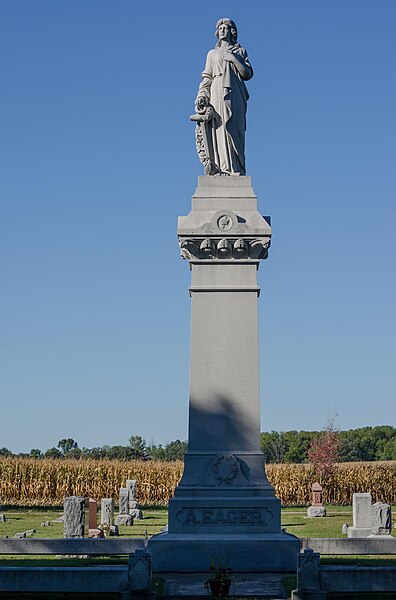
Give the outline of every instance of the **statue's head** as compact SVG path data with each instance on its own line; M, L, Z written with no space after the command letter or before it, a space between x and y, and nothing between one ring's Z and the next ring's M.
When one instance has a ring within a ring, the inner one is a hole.
M232 19L226 18L222 18L217 22L216 26L216 30L215 34L218 40L218 45L220 42L220 35L219 31L221 26L227 25L229 29L230 33L230 42L234 45L237 41L237 28L235 23Z

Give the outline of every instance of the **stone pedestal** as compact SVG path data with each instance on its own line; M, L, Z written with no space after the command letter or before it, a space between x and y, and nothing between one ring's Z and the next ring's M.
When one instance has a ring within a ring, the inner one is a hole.
M298 539L281 531L280 504L265 474L264 457L260 449L259 383L257 300L260 289L257 283L258 261L267 257L271 236L270 221L257 211L257 199L251 186L250 176L215 177L204 176L199 179L189 216L179 218L178 233L182 257L189 260L192 277L190 292L192 305L189 419L189 450L185 457L185 465L183 477L169 505L168 531L153 537L149 543L155 571L187 571L208 570L211 560L221 560L235 571L294 570L300 545Z

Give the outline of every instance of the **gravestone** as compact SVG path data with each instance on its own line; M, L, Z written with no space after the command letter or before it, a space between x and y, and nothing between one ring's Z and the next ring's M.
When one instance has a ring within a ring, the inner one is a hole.
M89 498L88 505L88 514L89 530L98 528L97 527L97 502L94 498Z
M317 482L315 482L312 486L312 506L323 506L323 487Z
M235 571L267 571L294 570L299 550L299 539L281 530L280 502L265 474L264 456L260 449L259 372L257 305L258 293L257 272L260 260L267 257L271 234L269 218L263 218L257 209L257 200L248 176L211 177L201 176L192 201L192 210L187 217L180 217L178 231L182 257L189 261L192 278L190 293L192 305L191 317L189 429L189 447L185 456L183 476L169 504L168 531L149 538L149 545L155 571L207 571L211 556L219 558Z
M126 480L126 487L128 494L128 514L132 516L132 518L138 520L143 519L143 514L139 505L136 500L136 480Z
M392 522L391 513L391 507L388 503L378 502L373 504L371 508L372 522L372 535L390 535L391 533Z
M308 517L312 518L313 517L322 517L326 516L326 510L323 506L322 500L323 496L323 487L316 481L312 486L312 503L310 507L308 507L307 512Z
M315 552L310 548L306 548L303 553L298 554L297 567L297 589L292 592L292 600L326 600L326 592L320 590L320 554Z
M372 534L371 517L371 493L353 493L353 526L348 528L347 532L348 538L358 538L367 537Z
M85 527L85 514L86 498L77 496L64 497L64 514L63 518L64 530L64 538L84 537Z
M119 513L120 515L124 515L128 514L128 510L129 506L128 501L128 488L121 487L120 489L119 496Z
M132 526L134 523L133 518L131 515L127 514L118 514L116 517L116 525L121 526L121 525L126 526Z
M104 532L98 528L97 521L97 502L94 498L89 498L88 505L88 519L89 525L88 534L88 538L95 539L104 537Z
M129 497L128 488L121 487L119 495L119 513L116 517L116 525L133 526L133 518L131 514L129 514Z
M132 591L148 591L150 588L152 577L152 566L151 555L144 549L136 549L135 552L129 555L128 568L128 588Z
M258 310L259 285L256 277L260 261L267 258L271 240L270 219L259 212L250 176L246 176L244 146L248 94L244 82L254 74L247 55L240 45L232 46L237 55L232 67L238 68L241 77L236 77L228 61L223 61L223 53L237 41L237 27L231 19L221 19L216 26L217 43L214 49L209 51L192 118L196 125L195 144L206 175L199 177L190 212L178 220L178 237L181 257L188 262L191 273L190 384L188 450L184 458L184 471L168 509L168 530L150 538L148 545L153 558L153 567L156 572L172 571L185 572L208 571L211 558L225 564L234 571L294 571L300 544L299 539L281 530L280 502L266 476L264 456L260 449Z
M114 502L112 498L102 498L101 503L101 524L109 527L113 525L114 515Z

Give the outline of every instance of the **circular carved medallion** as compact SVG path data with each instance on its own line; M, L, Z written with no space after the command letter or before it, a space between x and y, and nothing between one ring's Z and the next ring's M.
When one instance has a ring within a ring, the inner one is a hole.
M229 483L235 478L238 473L239 468L238 461L234 455L218 455L214 461L212 469L213 474L214 478L220 482L225 482Z
M232 218L228 215L221 215L217 222L218 228L224 231L228 230L232 227L233 223L233 222Z

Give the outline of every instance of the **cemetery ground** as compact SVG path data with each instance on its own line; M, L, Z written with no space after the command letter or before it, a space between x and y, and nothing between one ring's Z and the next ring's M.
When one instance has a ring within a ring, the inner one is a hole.
M352 524L352 506L336 506L326 505L327 517L307 518L307 507L283 507L282 512L282 527L286 528L287 532L302 538L347 538L340 532L344 523ZM4 507L2 511L6 516L6 522L0 522L0 538L7 536L12 539L16 533L34 529L35 533L28 537L35 538L63 538L63 522L52 522L63 514L62 507L45 508L41 507L13 507ZM0 560L3 566L13 566L17 560L19 566L40 566L53 565L56 560L56 566L79 566L102 563L127 564L127 556L79 558L71 557L20 555L7 556L3 555ZM160 532L167 523L168 511L167 506L156 507L145 506L143 509L144 519L134 521L134 526L120 526L120 537L149 537ZM321 564L352 564L370 566L396 566L396 556L381 555L376 557L364 556L321 556ZM396 529L392 528L392 535L396 535ZM49 526L41 526L46 522L50 522Z

